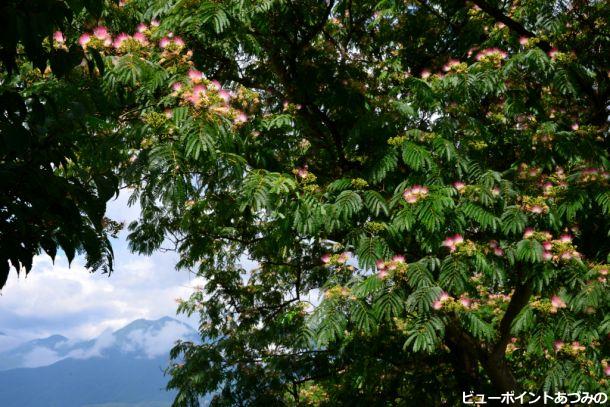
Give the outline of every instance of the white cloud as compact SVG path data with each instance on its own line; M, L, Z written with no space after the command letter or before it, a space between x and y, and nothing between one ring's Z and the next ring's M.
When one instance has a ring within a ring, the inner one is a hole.
M98 273L89 273L83 266L83 258L76 258L70 267L64 256L58 255L54 264L47 255L35 256L33 270L25 279L23 274L18 278L14 270L10 273L8 281L0 296L0 324L2 331L21 341L57 334L61 334L71 339L88 339L97 336L107 329L115 330L138 318L155 319L165 316L174 316L177 307L176 298L187 298L192 292L192 287L202 284L202 280L195 278L186 271L176 271L174 267L178 257L173 253L156 253L150 257L137 256L129 252L125 238L127 232L122 232L120 238L112 241L115 254L115 271L109 276ZM110 204L108 212L114 219L130 222L137 215L138 208L126 208L127 195L121 194L118 200ZM14 346L14 340L0 338L0 350ZM196 321L180 315L180 318L192 324Z
M191 331L187 326L175 321L169 321L164 324L162 328L157 331L143 330L135 330L129 333L128 338L129 341L125 343L123 350L128 351L140 350L144 351L149 358L153 358L160 355L167 354L177 340L185 337Z
M36 347L29 352L23 356L23 366L25 367L32 368L49 365L63 359L58 353L46 347Z
M87 359L93 357L97 357L102 356L102 351L111 347L115 344L116 338L111 330L107 329L94 342L92 347L88 348L80 349L76 349L68 353L68 357L79 359Z

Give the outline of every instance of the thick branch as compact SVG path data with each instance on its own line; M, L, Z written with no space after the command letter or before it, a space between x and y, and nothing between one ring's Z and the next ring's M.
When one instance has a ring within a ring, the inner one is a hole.
M505 354L506 348L510 341L511 337L511 327L513 322L516 317L527 304L532 294L532 289L531 284L526 283L517 287L512 297L508 307L500 323L498 341L491 352L490 358L503 358Z

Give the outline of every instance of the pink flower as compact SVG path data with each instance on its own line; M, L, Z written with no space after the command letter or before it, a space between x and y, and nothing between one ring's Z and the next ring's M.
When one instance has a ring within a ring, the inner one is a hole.
M461 297L459 301L465 308L469 308L471 305L472 300L466 297Z
M337 259L337 262L341 264L345 263L348 259L349 255L348 256L348 252L344 252L340 254Z
M453 241L455 245L456 245L460 244L464 242L462 235L458 234L457 234L453 236Z
M384 261L382 260L378 260L377 259L376 264L377 269L382 270L386 268L386 265Z
M548 241L546 241L542 243L542 246L545 251L550 251L552 248L552 243Z
M551 260L553 256L552 253L551 253L547 251L544 252L543 253L543 260L547 261Z
M221 98L227 103L230 101L231 97L229 92L225 90L220 90L218 94L220 98Z
M554 47L548 52L549 59L550 58L554 60L558 52L558 49Z
M78 42L84 49L88 43L89 43L91 38L89 34L85 33L80 36Z
M500 257L504 255L504 252L502 248L497 247L497 248L494 249L494 253L495 255Z
M497 187L493 187L491 191L492 195L497 197L498 196L501 194L501 190Z
M321 257L321 261L325 264L328 264L330 262L331 256L332 255L328 254L329 253L325 254Z
M148 29L147 25L144 23L139 23L136 28L137 32L142 33Z
M567 305L561 297L555 295L551 297L551 305L556 308L566 308Z
M195 69L190 69L188 73L188 75L189 79L193 82L197 82L201 80L203 77L203 73Z
M529 40L529 38L524 36L521 36L519 39L519 44L523 46L527 45Z
M130 38L130 36L125 33L121 33L116 37L114 42L113 45L117 49L121 47L124 41Z
M417 197L416 195L411 193L407 193L407 191L406 190L403 194L403 196L406 202L412 204L417 202Z
M432 308L436 310L438 310L442 309L442 302L439 300L435 300L432 304Z
M537 214L539 214L543 213L544 209L543 207L538 205L535 205L530 208L530 212Z
M165 48L170 45L171 42L169 38L165 37L164 37L160 40L159 45L161 48Z
M308 170L305 168L298 168L297 171L297 176L301 178L303 178L307 177L308 173Z
M604 368L604 372L605 376L610 376L610 365L608 365Z
M423 69L421 73L421 77L422 79L426 79L430 77L431 75L431 74L430 70L426 69Z
M56 31L55 33L54 31L53 37L54 41L61 44L65 43L65 38L62 32L60 31Z
M405 261L405 257L402 255L395 255L392 259L393 262L400 263L404 263Z
M95 28L94 27L93 34L97 39L103 40L110 36L109 35L107 28L103 26L99 26Z
M571 129L574 131L577 131L579 128L579 124L577 123L575 123L571 125Z
M454 238L448 237L442 242L442 246L449 248L451 252L455 251L456 249L453 239Z
M239 112L234 120L235 123L244 123L248 121L248 119L247 115L242 112Z
M171 87L173 91L177 92L181 90L183 85L179 82L177 82L171 85L173 86Z
M573 256L571 252L565 252L561 254L561 259L564 260L568 260L572 259Z
M476 55L475 60L480 61L485 58L491 56L498 56L503 59L505 59L508 55L506 52L497 48L490 48L483 50Z
M438 299L439 301L444 302L450 298L450 297L447 292L442 291Z
M221 88L221 84L216 80L212 80L209 85L208 87L209 89L213 89L217 91L219 91Z
M572 237L568 234L564 234L560 236L560 241L563 243L571 243L572 241Z
M446 72L450 71L451 69L460 64L459 60L451 59L443 66L443 70Z
M607 275L608 273L608 269L606 268L603 268L599 269L599 274L603 275Z
M158 27L160 24L158 20L154 19L151 22L151 26L156 27Z
M460 192L465 189L465 185L464 183L460 181L457 181L453 183L453 187L459 192Z
M181 48L185 46L185 44L184 40L180 37L175 37L173 42L175 46Z
M534 234L534 229L532 228L526 228L524 232L524 238L526 239L531 238Z
M164 113L167 118L171 118L173 117L173 113L172 109L168 108L169 109L165 109Z
M494 248L498 247L498 242L496 240L492 240L488 242L488 244L490 248Z
M206 90L205 86L201 85L198 85L194 86L192 91L193 95L198 96L196 97L201 97L201 96L206 94Z
M385 279L387 277L388 273L388 271L384 269L380 269L378 272L378 277L381 279Z
M574 351L584 351L586 348L577 341L573 341L571 346Z
M139 32L138 32L133 35L133 38L140 43L144 45L148 42L146 37L143 33Z
M558 351L564 346L564 342L560 340L556 340L555 342L554 340L553 346L556 352L557 351Z

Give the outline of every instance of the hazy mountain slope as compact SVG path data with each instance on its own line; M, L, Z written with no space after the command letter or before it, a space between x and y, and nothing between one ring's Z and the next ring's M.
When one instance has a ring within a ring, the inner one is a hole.
M60 335L30 341L8 351L0 353L0 368L9 369L0 372L0 407L156 407L169 406L175 394L165 390L168 379L163 372L169 362L168 353L176 339L197 340L197 333L190 326L171 318L166 317L155 321L137 320L114 332L106 331L97 338L85 341L72 341ZM48 360L55 363L42 366ZM29 369L22 366L41 366Z

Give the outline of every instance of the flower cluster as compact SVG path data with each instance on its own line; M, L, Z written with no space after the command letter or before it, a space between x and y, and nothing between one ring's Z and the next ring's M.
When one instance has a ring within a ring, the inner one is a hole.
M444 304L452 300L453 300L453 298L449 296L450 295L443 291L439 296L437 300L436 300L432 303L432 307L433 309L438 310L442 309Z
M382 279L387 277L389 271L395 271L397 270L402 271L406 271L407 266L404 255L395 255L390 261L378 260L376 262L376 267L378 270L378 277Z
M552 235L548 232L536 232L531 228L526 228L524 235L524 239L533 239L541 242L543 250L543 254L542 256L543 260L556 262L563 261L568 261L574 259L580 258L580 253L578 253L572 243L572 237L568 234L563 234L557 239L552 239Z
M412 204L417 202L418 200L423 199L428 195L429 191L427 187L423 186L416 185L407 189L403 192L403 196L406 202Z
M346 263L349 258L349 253L347 252L343 252L339 254L332 254L328 253L324 254L321 258L322 263L326 265L341 265L345 263Z
M488 245L491 250L495 255L500 257L504 255L504 250L500 247L498 242L496 240L492 240L488 242Z
M478 61L484 61L497 62L507 58L508 54L504 51L498 48L489 48L481 51L474 57Z
M349 288L342 286L335 286L325 291L324 295L326 299L346 299L350 298L351 299L355 299L355 298L352 294Z
M558 309L564 308L568 307L564 300L560 297L556 295L555 295L550 298L551 305L551 313L557 313Z
M522 202L521 205L522 210L536 214L547 214L550 208L546 203L545 197L537 197L523 196L521 199Z
M458 234L455 235L451 237L448 237L442 242L442 246L449 248L450 252L455 252L458 246L464 243L464 239L463 239L462 235Z
M148 55L158 52L160 56L159 63L164 64L171 62L177 62L178 71L189 68L186 79L171 84L171 95L178 98L179 103L191 106L195 108L205 108L214 113L231 118L236 126L248 121L248 115L230 105L235 95L223 88L219 82L214 80L208 80L203 73L193 68L191 58L193 54L190 50L184 53L185 43L183 39L171 32L161 34L159 21L153 19L149 24L139 23L134 34L120 33L114 38L105 26L98 26L90 32L82 33L77 42L85 49L93 48L107 55L115 55L119 56L131 52L142 52ZM54 46L65 48L66 39L62 32L58 31L53 34ZM172 109L166 109L165 114L168 118L172 118Z
M450 310L457 311L467 309L476 308L473 300L465 295L461 295L457 300L452 297L447 293L443 291L439 296L432 304L432 308L435 310L440 310L444 308Z
M531 167L524 163L521 163L519 167L518 177L521 179L525 179L538 178L542 173L542 169L534 166Z
M462 65L459 60L451 59L442 67L443 71L448 72L454 70L456 70L462 66Z
M582 182L606 181L610 180L610 172L609 172L602 168L594 168L586 168L580 171L579 176L579 180Z
M577 341L574 341L570 344L565 343L561 340L557 340L553 342L553 347L556 352L562 352L574 356L586 350L585 346L584 346Z
M457 181L453 183L453 187L460 193L462 193L465 191L466 185L466 184L460 181Z

